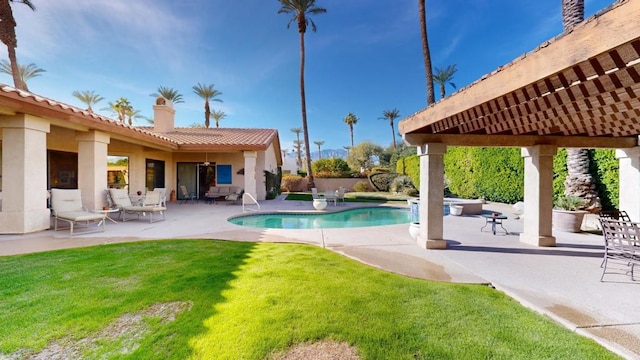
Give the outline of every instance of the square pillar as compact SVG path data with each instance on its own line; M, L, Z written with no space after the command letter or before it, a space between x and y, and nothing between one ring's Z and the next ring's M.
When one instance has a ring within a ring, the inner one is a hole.
M83 204L89 211L101 208L106 205L105 191L107 188L107 152L110 139L109 135L104 133L93 131L77 133L76 138L78 142L78 186L82 194Z
M257 151L243 151L244 159L244 164L245 168L244 175L244 191L254 197L254 199L258 200L257 195L257 176L256 172L257 158Z
M2 134L2 173L3 195L2 212L0 212L0 234L21 234L35 232L50 229L50 212L47 206L47 134L50 130L50 125L48 121L25 113L12 116L1 117L0 125L3 129Z
M619 200L618 209L626 211L632 221L636 222L640 221L640 147L616 150L616 156L619 160Z
M420 204L419 208L420 218L420 232L417 238L418 245L428 249L445 249L447 244L443 237L443 209L444 187L444 164L443 157L446 152L447 146L439 143L433 143L429 144L424 144L418 147L418 154L420 157Z
M552 234L553 184L553 157L557 151L557 147L550 145L537 145L532 147L522 148L521 153L524 159L524 201L525 207L524 226L524 230L520 237L521 242L537 246L555 246L556 240Z

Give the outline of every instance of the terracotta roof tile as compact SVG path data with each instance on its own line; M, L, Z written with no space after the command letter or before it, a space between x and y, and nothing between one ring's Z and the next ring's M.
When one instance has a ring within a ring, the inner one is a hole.
M163 133L162 135L180 144L180 148L186 149L207 148L211 150L265 150L277 137L277 129L235 128L175 128L173 132L167 133ZM152 131L152 127L144 127L145 130Z

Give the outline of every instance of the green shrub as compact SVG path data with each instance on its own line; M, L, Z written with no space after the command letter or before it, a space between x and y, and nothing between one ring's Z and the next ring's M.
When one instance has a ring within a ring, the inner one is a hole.
M275 199L280 193L281 186L282 172L280 167L278 167L277 173L273 173L269 171L264 170L265 177L266 199L268 200Z
M404 193L406 188L407 189L411 189L415 190L415 188L411 180L408 176L404 175L398 175L398 176L394 178L389 186L389 190L390 192L399 193Z
M416 189L407 187L402 190L402 193L407 196L413 197L417 197L419 193L420 192Z
M553 159L553 181L552 185L553 193L553 198L558 199L564 196L565 190L564 182L568 174L566 165L567 157L567 152L565 148L560 148L557 152Z
M368 182L363 181L359 181L355 183L353 187L354 191L359 192L368 192L370 188Z
M281 191L287 192L298 191L302 191L302 184L303 178L298 175L287 174L282 176L281 185Z
M396 172L400 174L407 175L412 181L415 187L419 189L420 183L420 163L419 156L414 154L400 159L396 163Z
M594 151L592 164L595 164L595 168L593 172L598 181L598 191L603 210L609 210L618 209L619 205L619 162L615 155L615 150L609 149L597 149Z
M444 157L444 169L446 176L449 181L449 189L451 193L459 197L468 198L477 198L481 195L476 186L475 171L476 165L475 148L461 147L449 147Z
M337 178L349 177L351 170L345 160L338 158L329 158L327 159L323 159L317 160L312 163L312 167L314 176L320 178Z
M371 170L372 173L389 173L391 170L389 168L385 167L373 167Z
M373 173L369 175L369 179L373 187L378 191L385 192L389 192L389 187L391 183L395 178L399 176L399 174L395 173L381 172L383 173Z
M580 210L584 209L585 202L582 198L574 196L562 196L555 200L554 205L556 208L569 211L573 211Z

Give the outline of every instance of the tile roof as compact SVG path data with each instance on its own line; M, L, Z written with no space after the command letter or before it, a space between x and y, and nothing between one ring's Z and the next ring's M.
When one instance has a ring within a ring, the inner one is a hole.
M64 120L64 123L55 124L63 127L65 123L79 125L127 138L146 141L153 144L178 150L240 151L245 150L265 150L275 141L277 142L275 150L279 152L279 144L278 133L277 129L221 128L175 128L173 132L167 133L154 132L153 127L143 126L131 126L125 123L73 106L3 84L0 84L0 113L27 113L52 119Z

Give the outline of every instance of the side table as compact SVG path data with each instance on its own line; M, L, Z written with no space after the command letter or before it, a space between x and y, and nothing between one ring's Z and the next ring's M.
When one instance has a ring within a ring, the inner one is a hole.
M495 213L491 214L482 214L482 215L485 219L485 225L479 230L483 231L487 226L491 225L491 230L494 236L495 235L496 235L497 230L497 226L500 226L506 235L508 234L508 231L504 228L502 224L503 220L507 219L507 216L503 215L499 213Z

